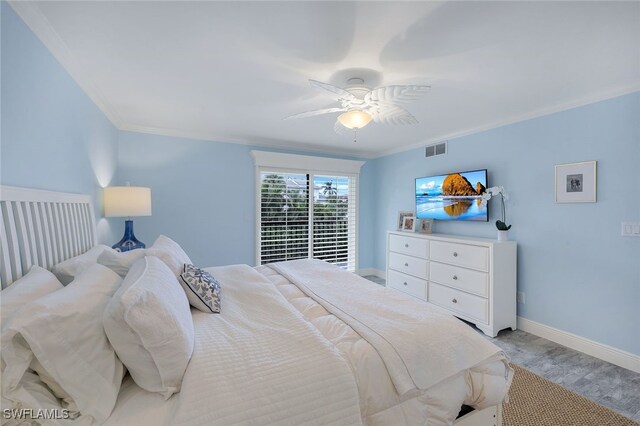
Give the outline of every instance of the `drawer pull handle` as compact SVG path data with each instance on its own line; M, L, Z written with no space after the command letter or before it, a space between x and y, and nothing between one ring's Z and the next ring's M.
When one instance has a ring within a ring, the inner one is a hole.
M408 248L409 246L408 242L407 244L406 242L405 247Z
M407 262L404 264L406 268L407 267L409 266Z
M408 285L407 282L402 283L406 286Z
M453 303L457 303L457 299L453 298L455 299L452 299L452 301Z
M458 279L457 275L455 275L451 278L453 278L453 280L458 280Z
M453 256L456 257L458 256L458 253L457 252L453 252Z

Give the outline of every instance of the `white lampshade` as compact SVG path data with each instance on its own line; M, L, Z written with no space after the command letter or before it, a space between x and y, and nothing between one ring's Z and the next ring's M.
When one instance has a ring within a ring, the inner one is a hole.
M372 116L368 113L360 110L355 109L344 113L338 116L338 121L344 126L350 129L358 129L362 128L368 124L372 120Z
M152 215L151 196L150 188L144 187L122 186L108 187L104 189L104 208L106 217L125 217L148 216Z

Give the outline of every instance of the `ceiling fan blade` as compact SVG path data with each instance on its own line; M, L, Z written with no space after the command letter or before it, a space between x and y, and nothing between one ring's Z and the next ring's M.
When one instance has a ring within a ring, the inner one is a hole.
M364 99L366 103L372 104L379 103L406 103L420 98L431 86L419 85L393 85L389 86L381 87L374 89L367 94Z
M347 100L348 101L356 100L355 96L344 89L327 83L325 83L310 79L309 81L311 85L322 90L326 93L330 95L334 100L339 101Z
M335 107L337 108L328 108L317 110L310 111L292 115L285 118L285 120L303 118L315 116L325 114L337 112L343 112L347 109Z
M366 110L373 116L374 122L383 124L402 125L413 125L419 123L417 119L407 110L397 105L389 104L383 104Z

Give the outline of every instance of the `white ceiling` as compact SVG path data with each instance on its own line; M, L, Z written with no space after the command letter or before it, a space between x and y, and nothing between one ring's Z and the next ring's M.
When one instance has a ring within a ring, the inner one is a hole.
M177 2L12 2L14 8L119 129L219 141L258 144L359 155L369 157L397 151L627 93L640 89L640 2ZM407 106L421 124L401 127L372 124L358 132L358 139L333 133L336 114L283 122L284 116L332 105L332 101L308 85L308 78L343 85L344 69L367 68L381 73L380 85L401 84L425 84L433 86L422 99Z

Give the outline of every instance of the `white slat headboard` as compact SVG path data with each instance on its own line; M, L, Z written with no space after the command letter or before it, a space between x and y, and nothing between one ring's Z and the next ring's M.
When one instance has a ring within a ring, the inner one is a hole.
M49 269L57 263L85 252L96 244L96 230L94 213L91 196L87 195L39 190L6 186L0 186L0 278L3 289L28 272L33 264Z

